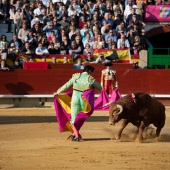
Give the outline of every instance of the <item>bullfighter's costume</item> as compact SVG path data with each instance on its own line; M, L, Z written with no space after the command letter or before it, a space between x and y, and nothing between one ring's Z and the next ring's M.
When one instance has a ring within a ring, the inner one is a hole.
M114 65L110 62L107 63L105 63L105 67L106 65L107 67L106 69L102 70L101 79L101 85L106 91L109 96L109 94L111 95L114 89L118 87L118 84L116 76L116 70L111 69L110 66Z
M65 84L60 88L57 90L56 95L57 100L61 103L60 100L60 96L64 95L62 94L60 94L71 86L73 86L73 90L72 97L70 94L70 98L71 104L70 109L71 115L67 115L70 114L66 111L68 110L68 106L66 107L65 108L64 112L66 112L69 114L67 114L65 114L67 118L62 129L60 129L60 131L64 130L65 126L64 128L65 124L67 126L67 130L69 130L73 132L77 131L79 135L79 130L83 124L86 118L90 116L93 112L94 108L94 88L96 88L99 90L101 90L102 89L100 83L96 82L95 79L86 72L82 72L84 73L77 73L73 74L72 78ZM59 109L57 112L57 106L56 109L57 118L60 118L60 116L58 116L60 113ZM66 105L66 102L69 104L66 100L68 100L63 98L63 101ZM62 120L58 120L61 126L62 126L62 121L64 120L60 119ZM75 136L74 132L73 135L74 136ZM55 107L57 104L56 102ZM76 129L76 130L74 129L75 127ZM72 126L71 128L69 127ZM71 122L71 126L70 124Z

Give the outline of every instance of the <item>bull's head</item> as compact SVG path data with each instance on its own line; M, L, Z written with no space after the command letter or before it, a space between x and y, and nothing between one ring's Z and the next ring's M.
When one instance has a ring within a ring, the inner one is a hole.
M110 125L113 125L119 121L119 117L120 115L123 111L123 107L122 106L118 104L113 103L110 105L109 114L109 121Z

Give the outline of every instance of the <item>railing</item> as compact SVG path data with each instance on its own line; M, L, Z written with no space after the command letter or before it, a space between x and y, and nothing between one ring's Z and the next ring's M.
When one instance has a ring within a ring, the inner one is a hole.
M170 48L149 48L148 53L148 68L153 69L169 69L170 67Z

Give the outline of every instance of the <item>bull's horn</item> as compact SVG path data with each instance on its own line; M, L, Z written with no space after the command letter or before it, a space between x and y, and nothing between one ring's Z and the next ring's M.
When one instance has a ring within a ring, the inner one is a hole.
M117 108L120 109L118 113L113 113L113 115L117 115L122 113L123 109L123 107L121 105L117 104Z
M107 103L104 105L99 108L102 108L107 107L108 106L112 103L114 102L110 102L108 103Z

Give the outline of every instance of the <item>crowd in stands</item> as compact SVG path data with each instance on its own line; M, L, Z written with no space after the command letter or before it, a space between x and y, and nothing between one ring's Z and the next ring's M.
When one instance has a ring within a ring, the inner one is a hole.
M8 28L7 33L12 32L14 37L10 40L7 40L6 35L1 35L0 40L0 53L7 53L7 57L11 59L15 65L15 63L17 54L21 53L28 56L28 60L32 60L30 56L35 55L47 56L50 54L69 54L76 58L81 54L87 55L85 62L97 62L102 63L104 60L103 56L100 56L95 60L88 58L93 56L93 49L120 49L129 48L131 54L138 54L140 50L146 50L149 48L150 44L145 34L145 24L143 20L144 5L149 4L153 4L157 5L162 4L169 4L168 0L147 0L149 1L141 0L97 0L34 0L0 0L0 23L4 23L8 24Z

